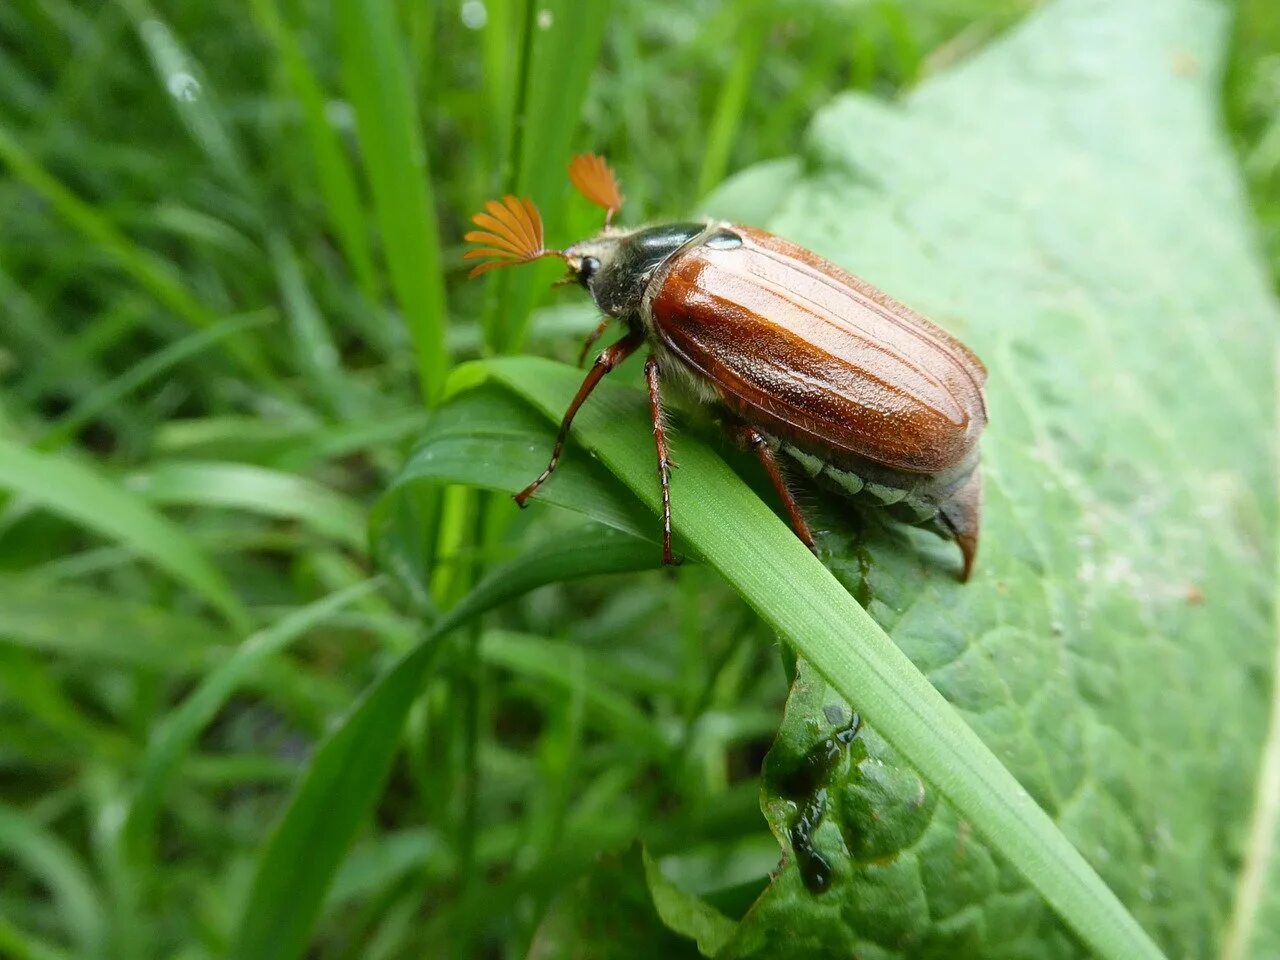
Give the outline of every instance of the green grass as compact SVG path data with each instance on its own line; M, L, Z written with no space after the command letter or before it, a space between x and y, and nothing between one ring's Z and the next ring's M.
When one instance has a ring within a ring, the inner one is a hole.
M15 0L0 7L0 955L23 957L521 957L591 926L566 906L638 838L667 874L704 900L689 915L739 917L766 885L779 853L760 809L760 760L781 720L789 667L777 636L853 682L842 689L910 760L912 747L841 656L896 650L870 622L821 637L737 592L755 573L710 553L674 572L654 569L652 513L598 461L574 452L550 497L571 509L522 512L469 484L503 490L544 454L545 415L506 393L483 393L437 410L462 361L527 351L570 361L594 317L546 288L556 271L547 264L466 284L459 236L483 200L509 190L538 200L553 244L591 232L599 214L569 191L563 168L574 151L600 150L619 168L630 222L689 215L729 173L793 153L814 112L848 88L892 99L997 36L1029 6L1015 0L913 3L485 3L486 28L465 26L458 5L245 0L224 4ZM1280 275L1280 119L1271 90L1280 25L1260 1L1242 6L1224 98L1275 275ZM511 479L446 474L384 500L428 424L462 465L509 448ZM626 915L636 945L697 955L650 914ZM566 375L527 365L525 397L553 396ZM1098 907L1108 891L1057 845L1072 878ZM795 546L763 518L756 532L773 548ZM653 883L665 919L683 894ZM844 592L827 597L855 622L860 610ZM628 877L648 903L643 870L628 860ZM965 757L994 778L1004 769L981 754ZM643 448L601 454L612 469Z

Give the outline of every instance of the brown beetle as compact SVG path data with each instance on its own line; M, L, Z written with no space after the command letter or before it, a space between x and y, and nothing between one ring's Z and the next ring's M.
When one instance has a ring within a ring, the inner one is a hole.
M678 376L701 398L727 410L767 471L801 540L813 549L814 539L775 456L780 450L807 474L851 495L868 495L910 522L928 525L959 543L966 581L974 565L982 511L978 442L987 421L983 392L986 368L961 342L875 287L804 248L759 229L717 222L672 223L626 231L609 225L622 202L616 179L602 157L582 154L569 165L570 179L582 194L607 210L603 233L559 251L544 248L541 216L529 200L490 201L465 240L482 245L465 256L486 259L470 275L550 256L560 257L606 316L584 345L582 357L615 318L625 324L625 336L601 353L566 412L547 469L515 498L522 507L556 468L575 413L602 377L648 341L645 371L655 435L663 505L663 558L671 564L670 463L662 414L661 377Z

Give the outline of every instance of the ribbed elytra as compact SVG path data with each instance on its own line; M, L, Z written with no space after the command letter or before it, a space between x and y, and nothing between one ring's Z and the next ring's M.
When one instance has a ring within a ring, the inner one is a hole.
M647 343L645 370L663 506L663 560L676 562L671 543L670 458L663 420L662 379L675 375L693 388L695 396L720 408L735 435L754 451L781 498L796 534L812 549L814 539L778 458L836 492L878 502L909 523L928 524L960 545L963 580L972 573L979 537L982 491L978 445L988 419L983 396L986 368L961 342L897 300L809 250L755 227L709 221L679 222L626 230L609 225L623 201L614 173L599 156L583 155L570 164L571 180L584 196L606 209L606 226L599 235L562 249L544 248L541 219L531 201L509 197L489 203L467 240L481 245L466 256L485 259L472 274L554 255L567 263L567 280L585 287L605 317L584 346L583 356L615 319L624 327L623 337L600 353L565 414L546 470L514 498L522 507L556 468L574 416L603 376Z

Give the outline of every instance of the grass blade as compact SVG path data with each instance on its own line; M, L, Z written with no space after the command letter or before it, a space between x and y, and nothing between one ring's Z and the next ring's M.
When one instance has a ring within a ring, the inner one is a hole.
M267 239L300 367L332 413L347 419L353 412L358 395L346 377L333 336L311 292L301 265L291 245L281 233L272 231Z
M55 211L87 240L114 259L121 269L157 300L194 326L201 328L213 326L217 321L217 315L199 302L175 276L168 264L137 245L117 229L113 223L47 171L19 142L9 130L0 124L0 158L16 176L46 200ZM266 374L260 358L249 350L244 340L230 339L224 342L228 352L252 372Z
M205 620L110 596L66 583L46 583L34 577L0 577L0 636L4 645L21 647L80 663L104 665L129 665L182 676L204 670L225 647L224 634ZM121 637L129 637L129 643L121 643Z
M0 954L13 960L70 960L70 955L19 930L4 918L0 916Z
M571 154L591 76L599 56L609 12L607 4L584 4L569 0L524 1L515 19L521 24L521 67L515 99L512 137L501 191L535 198L547 224L560 225L567 195L565 165ZM533 307L545 291L551 269L504 271L493 281L485 325L489 345L496 353L511 352L521 346Z
M169 26L159 18L146 0L120 0L132 19L157 75L166 90L179 118L193 140L223 177L247 197L257 197L256 181L250 176L237 141L222 120L223 113L200 69Z
M428 177L426 153L419 128L419 115L397 29L394 6L387 0L338 0L335 18L346 89L356 114L360 145L394 292L414 344L421 392L426 404L432 407L441 395L448 366L445 338L446 312L440 251L433 195Z
M489 631L481 639L478 653L484 662L526 678L553 697L581 697L601 728L614 734L618 739L654 756L660 756L671 744L654 721L608 682L608 677L580 646L503 631Z
M278 48L285 77L301 104L310 157L316 171L318 185L330 223L364 295L371 305L381 300L380 286L366 224L367 220L354 171L341 142L326 113L326 94L301 49L296 31L283 23L275 0L253 0L252 5L256 16L264 31Z
M353 585L283 617L273 624L247 638L230 658L209 673L186 699L155 728L143 760L139 782L128 817L128 840L135 853L140 852L150 836L166 785L184 754L191 750L201 733L250 674L268 659L345 607L377 588L379 581L373 580Z
M37 877L53 894L61 920L85 956L97 956L102 946L105 927L105 918L101 899L86 869L64 843L27 815L7 805L0 805L0 851L4 851L6 860L15 860Z
M96 388L82 399L39 439L36 445L41 450L54 450L64 445L97 416L112 409L130 394L169 370L229 337L267 322L261 315L223 319L210 327L173 342L140 361L116 378Z
M620 536L601 545L598 531L590 531L586 537L557 539L491 571L432 631L430 635L369 688L344 721L317 750L283 816L262 853L231 955L240 960L293 960L303 953L338 865L379 797L395 756L405 718L432 670L440 644L433 642L448 631L506 601L545 584L596 574L629 572L652 567L658 559L651 544Z
M744 10L738 19L739 35L736 39L733 64L719 91L715 112L711 120L698 181L698 196L704 197L723 180L728 169L731 151L744 115L744 109L771 24L765 9L761 9L755 0L744 0L738 4Z
M240 509L268 516L292 519L359 552L364 551L366 537L364 511L358 504L315 482L296 475L245 464L210 462L172 462L159 464L129 476L131 488L153 502L164 504L186 504Z
M104 536L114 540L152 562L208 601L235 628L245 633L251 620L244 606L218 570L182 528L154 510L142 499L81 463L66 458L34 452L10 440L0 437L0 485Z
M537 413L505 391L483 387L455 398L434 414L425 442L416 450L374 510L371 526L380 545L387 546L387 538L379 532L397 497L419 482L437 485L453 483L504 491L519 490L544 467L549 446L530 444L529 435L543 426ZM557 471L558 483L539 499L584 514L612 528L641 537L656 536L648 515L632 496L605 471L570 448ZM514 514L514 504L507 507Z

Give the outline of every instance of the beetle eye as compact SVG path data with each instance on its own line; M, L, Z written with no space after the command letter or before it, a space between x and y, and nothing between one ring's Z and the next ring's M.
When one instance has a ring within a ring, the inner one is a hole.
M597 272L600 267L600 262L597 258L588 256L583 259L578 272L578 279L585 287L591 278Z

